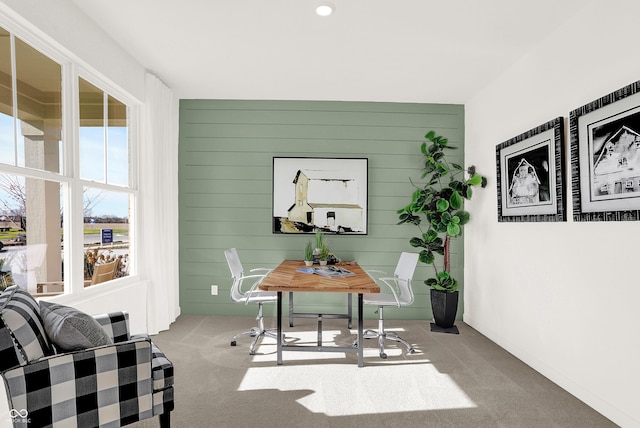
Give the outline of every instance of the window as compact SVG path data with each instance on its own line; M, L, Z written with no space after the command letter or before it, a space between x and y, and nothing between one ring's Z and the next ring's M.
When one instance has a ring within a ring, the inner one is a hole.
M128 115L126 105L83 79L79 78L79 100L80 122L79 132L80 178L91 183L84 183L83 192L84 246L83 250L84 264L84 278L86 286L95 285L97 280L94 276L95 264L116 262L113 279L129 275L130 254L129 247L129 230L132 194L126 190L129 184ZM102 184L97 188L96 183Z
M132 209L136 194L131 182L130 105L110 90L101 89L102 84L89 81L93 78L88 71L80 78L72 63L51 50L57 61L46 55L7 30L0 27L0 244L0 288L16 284L34 294L77 292L96 283L92 274L96 265L116 260L116 267L112 280L131 274L132 253L129 227L133 219ZM77 90L70 86L62 84L77 79ZM69 287L71 278L77 279L74 284L84 281L80 286ZM74 260L65 267L65 256ZM73 233L82 233L82 237L73 238ZM77 99L76 109L69 103ZM78 131L66 128L72 124ZM71 227L82 222L84 227Z

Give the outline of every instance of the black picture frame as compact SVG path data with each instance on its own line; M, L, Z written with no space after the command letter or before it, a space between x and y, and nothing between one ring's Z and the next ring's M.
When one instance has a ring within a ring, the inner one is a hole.
M564 160L564 118L558 117L496 146L497 194L498 222L557 222L566 221L566 210Z
M569 112L573 208L573 221L632 221L640 219L640 80Z
M368 158L281 157L273 156L273 190L272 233L277 234L295 234L314 233L318 230L328 233L350 235L366 235L368 231Z

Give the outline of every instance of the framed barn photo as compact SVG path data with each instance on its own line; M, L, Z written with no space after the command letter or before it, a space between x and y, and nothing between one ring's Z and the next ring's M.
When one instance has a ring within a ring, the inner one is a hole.
M559 117L500 144L496 148L498 222L553 222L566 221L566 203L564 185L564 119Z
M573 217L575 221L631 221L640 219L640 80L570 112L570 132L573 208Z
M272 231L276 234L290 234L313 233L319 230L327 233L361 235L367 235L368 170L368 158L337 158L273 157L273 198Z

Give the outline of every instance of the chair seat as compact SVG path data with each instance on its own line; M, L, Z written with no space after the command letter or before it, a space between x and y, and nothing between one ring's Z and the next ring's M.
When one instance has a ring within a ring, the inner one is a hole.
M260 291L256 291L251 293L250 297L246 295L237 301L245 304L248 298L249 298L251 303L272 302L277 301L277 293L275 292Z
M398 306L396 300L392 294L382 293L364 293L363 296L363 304L390 306Z

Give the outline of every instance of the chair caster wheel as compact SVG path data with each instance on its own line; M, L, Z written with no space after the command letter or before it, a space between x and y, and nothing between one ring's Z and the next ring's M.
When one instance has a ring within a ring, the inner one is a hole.
M230 344L230 346L236 346L236 341L231 341Z
M380 353L380 358L383 359L387 359L387 354L385 353Z
M410 353L408 354L415 354L415 349L411 348L408 352Z

